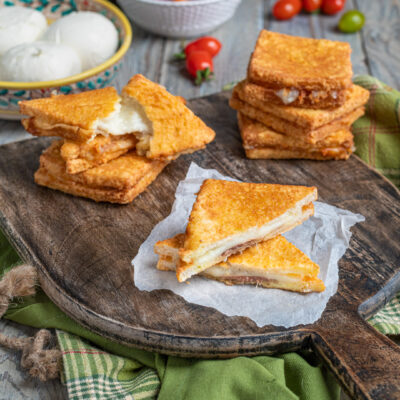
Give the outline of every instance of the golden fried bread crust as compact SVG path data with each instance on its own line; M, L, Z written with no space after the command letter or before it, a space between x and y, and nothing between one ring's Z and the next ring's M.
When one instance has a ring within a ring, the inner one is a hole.
M95 121L100 118L105 118L113 112L120 98L115 88L111 87L68 95L52 95L51 97L19 102L20 110L22 114L27 115L32 118L28 122L24 122L24 128L34 135L43 136L58 136L83 141L88 139L95 133L91 130ZM42 129L45 134L41 134Z
M203 148L215 138L215 132L210 128L188 108L184 104L181 99L169 94L166 89L138 74L133 77L123 89L122 96L127 97L134 100L142 106L147 118L151 121L153 132L148 141L139 139L137 149L139 153L153 159L163 159L172 160L184 153L189 153Z
M344 104L336 109L328 110L321 110L300 108L289 106L281 106L260 101L253 97L246 95L243 88L245 83L242 81L236 85L233 91L232 100L237 100L231 103L232 108L243 111L239 108L243 107L243 102L257 109L258 115L262 113L268 114L270 119L276 117L298 127L302 128L304 132L317 129L338 119L363 106L369 100L369 91L357 85L352 85L352 87L346 91L346 100ZM282 131L267 123L265 124L272 127L276 130ZM251 118L260 120L260 117L256 118L247 115ZM241 99L241 104L236 101Z
M66 169L67 173L72 174L78 173L94 167L108 162L134 149L137 141L134 135L127 134L129 135L116 136L110 135L109 136L97 135L94 139L89 142L80 143L78 142L65 140L60 150L60 155L66 163Z
M294 101L290 102L290 106L295 107L312 108L317 109L336 108L344 104L346 97L346 90L335 91L335 96L330 95L331 92L319 91L300 90L298 96ZM279 105L286 105L283 101L281 97L277 95L277 89L266 88L262 86L254 84L246 80L245 82L244 89L245 94L258 100L269 103L273 103Z
M183 281L195 273L198 273L211 265L222 261L232 254L263 240L271 238L292 228L313 214L312 202L318 197L316 187L292 186L233 182L209 179L203 182L192 209L185 235L184 247L180 251L181 262L177 270L178 281ZM308 204L311 208L307 209Z
M348 43L321 39L315 39L298 37L262 30L259 35L254 52L251 57L248 69L248 76L250 81L269 88L297 88L311 90L340 90L351 86L352 68L350 56L351 48Z
M248 149L245 148L246 157L250 159L298 159L317 160L321 161L326 160L347 160L352 153L352 149L340 146L336 147L306 150L302 149L291 148L267 147L263 147Z
M257 244L244 250L241 254L232 255L226 261L211 267L200 273L204 277L221 281L228 285L239 284L251 284L271 288L276 288L301 292L322 291L326 288L322 281L318 278L319 266L311 261L307 256L279 234L274 238ZM155 252L161 255L157 264L157 270L175 271L179 260L175 257L184 241L184 234L179 234L172 238L159 242L155 246ZM290 278L289 280L279 279L279 276ZM259 279L246 279L249 274L251 278L261 278ZM270 279L261 279L266 277Z
M173 261L171 257L167 256L160 256L157 262L156 267L158 270L167 271L175 271L176 269L176 262Z
M179 251L178 251L184 244L185 235L183 234L178 234L174 236L174 237L160 241L157 242L154 246L154 250L156 254L163 256L169 256L171 257L178 256L179 259Z
M316 277L303 277L296 274L288 275L293 280L290 282L285 282L280 279L262 279L255 277L240 277L242 276L227 278L217 278L208 274L208 269L201 275L207 278L219 281L229 286L241 284L255 285L255 286L259 287L284 290L302 293L321 292L325 290L325 286L322 280Z
M44 118L36 117L32 117L30 118L22 119L22 124L27 132L28 132L32 135L42 137L42 136L49 137L61 137L66 139L75 141L84 142L92 138L94 132L91 130L84 129L77 126L68 125L64 124L49 124Z
M279 133L256 121L249 118L239 112L238 115L238 123L243 143L245 149L249 149L266 147L270 147L282 149L299 149L308 150L329 148L336 147L342 147L345 149L350 149L354 147L353 136L349 129L342 129L332 133L324 138L317 141L313 144L310 143L301 136L290 136Z
M150 160L140 156L133 152L128 153L107 163L80 173L71 175L65 171L65 162L60 155L60 149L63 143L62 140L51 143L53 144L44 151L40 158L40 166L47 170L50 175L64 181L70 181L91 188L103 188L119 190L126 190L131 188L137 184L142 178L148 174L152 174L153 171L157 171L157 175L167 163L166 162Z
M39 185L64 192L75 196L88 198L98 202L106 202L122 204L126 204L131 202L150 185L161 171L155 169L151 171L140 180L136 185L128 189L120 190L105 188L99 188L87 187L77 182L70 181L64 177L53 177L44 167L40 167L35 174L35 182Z

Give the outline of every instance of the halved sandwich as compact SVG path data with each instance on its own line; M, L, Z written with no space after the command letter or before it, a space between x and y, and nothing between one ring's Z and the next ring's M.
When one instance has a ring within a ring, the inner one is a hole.
M30 116L22 122L26 130L35 136L57 136L76 142L86 142L92 140L98 135L111 135L119 137L128 134L134 134L138 140L137 148L138 154L154 159L171 160L177 158L180 154L193 152L203 148L215 138L215 132L210 128L188 108L185 105L181 98L168 93L166 89L139 74L134 76L124 88L120 97L113 87L68 95L57 95L46 98L19 102L21 113Z
M266 184L227 182L229 181L208 179L203 182L192 209L185 235L184 245L180 250L180 263L177 269L177 278L181 282L219 262L224 261L231 255L237 253L262 241L270 239L295 227L313 215L314 208L312 202L317 199L317 189L313 187Z
M369 98L369 91L357 85L352 85L350 89L346 90L346 98L344 104L339 107L332 110L309 109L290 106L282 106L262 101L247 94L244 89L245 82L243 81L237 84L233 90L232 96L229 103L231 107L252 119L254 119L275 130L282 133L293 136L312 136L321 138L338 129L338 124L343 124L343 118L352 123L364 113L363 107Z
M69 174L66 172L65 163L60 154L60 150L63 144L63 140L59 140L52 143L49 148L44 151L40 158L40 167L36 172L34 178L37 184L68 193L75 196L85 197L100 202L108 202L125 204L130 202L150 185L168 163L167 161L152 160L139 156L134 152L129 152L109 162L76 174Z
M348 159L354 149L353 136L348 127L334 132L313 144L311 144L301 136L297 138L293 136L281 134L254 120L253 120L238 112L238 123L245 151L248 158L262 158L281 159L300 158L318 160L326 160L333 159L337 160L344 159Z
M296 106L307 106L322 103L323 108L340 106L344 99L343 92L352 85L351 47L348 43L323 39L306 38L293 36L262 30L259 35L255 48L250 60L248 70L248 81L268 89L268 97L279 104L292 104Z
M211 266L199 274L204 277L220 281L228 285L241 284L257 285L266 288L275 288L305 293L310 292L320 292L325 290L324 283L318 278L319 266L313 262L302 252L282 236L278 235L274 238L248 248L241 254L232 255L224 262ZM179 234L172 238L163 241L157 242L154 248L155 253L159 255L157 266L158 270L175 271L179 263L179 250L184 244L184 234Z

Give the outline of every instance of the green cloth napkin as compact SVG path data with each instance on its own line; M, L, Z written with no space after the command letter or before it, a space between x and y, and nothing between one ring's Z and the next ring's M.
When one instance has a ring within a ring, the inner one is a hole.
M370 91L370 98L366 108L366 114L353 124L352 130L355 138L356 154L362 158L369 165L375 168L389 179L400 188L400 92L386 85L377 79L367 75L361 75L354 78L354 83L364 87Z
M240 357L228 360L200 360L169 357L124 346L108 340L83 328L57 308L39 288L36 295L24 298L10 306L5 317L16 322L40 328L56 328L59 345L63 355L63 380L67 386L69 399L155 399L194 399L198 400L229 399L339 399L339 387L330 374L311 353L290 353L279 356ZM371 97L366 114L353 125L358 155L384 174L396 184L400 185L400 141L399 116L400 93L369 76L360 76L355 79L356 83L371 90ZM384 334L400 334L400 294L368 321ZM20 263L20 259L0 231L0 275Z

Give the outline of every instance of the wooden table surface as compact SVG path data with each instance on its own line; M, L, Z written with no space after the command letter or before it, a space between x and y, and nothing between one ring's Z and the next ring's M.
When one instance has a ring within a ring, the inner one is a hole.
M279 22L273 19L270 12L274 1L262 0L243 0L233 19L213 33L223 44L223 49L214 64L216 76L214 80L199 87L194 86L184 71L182 64L172 60L173 54L179 51L180 41L166 39L149 34L133 25L133 41L115 84L119 90L134 73L141 73L151 79L160 83L173 93L189 98L199 97L221 91L223 86L231 82L240 80L245 76L247 63L259 31L263 27L270 30L301 36L347 41L351 44L353 68L355 74L371 74L395 88L400 89L400 0L347 0L345 9L358 9L366 15L366 24L361 32L349 35L338 32L336 28L339 16L307 15L299 15L291 21ZM27 375L20 367L20 353L0 348L0 399L28 399L55 400L67 398L66 391L58 379L43 384ZM29 138L18 122L0 121L0 144ZM31 335L36 331L32 328L25 327L0 319L0 331L8 335L17 336Z

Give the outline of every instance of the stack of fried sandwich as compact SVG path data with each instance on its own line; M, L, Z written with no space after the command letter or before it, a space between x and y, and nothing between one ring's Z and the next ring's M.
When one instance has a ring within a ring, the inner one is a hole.
M28 132L36 136L55 136L63 139L54 142L43 153L40 158L40 168L35 174L35 183L78 196L86 197L98 201L128 204L149 185L169 162L184 153L190 153L203 148L214 139L215 133L208 127L186 107L182 98L173 96L159 85L150 81L141 75L135 75L123 89L121 95L112 87L69 95L57 95L47 98L19 102L21 113L30 117L21 121Z
M203 277L220 281L228 285L241 284L249 284L269 288L276 288L299 292L322 292L325 288L324 283L318 278L319 266L313 262L303 253L281 235L308 219L314 212L313 201L317 199L317 189L312 187L232 182L208 179L204 181L194 203L185 233L179 234L172 238L157 242L154 249L159 256L158 270L175 271L179 282L183 282L194 275L199 274Z
M247 158L295 159L299 158L319 160L338 159L347 159L354 150L353 137L351 131L351 124L364 113L364 106L368 99L370 92L352 83L351 49L348 43L319 39L302 38L262 30L249 63L247 78L235 86L230 103L232 108L238 111L238 122Z

